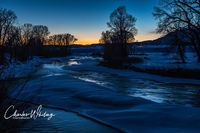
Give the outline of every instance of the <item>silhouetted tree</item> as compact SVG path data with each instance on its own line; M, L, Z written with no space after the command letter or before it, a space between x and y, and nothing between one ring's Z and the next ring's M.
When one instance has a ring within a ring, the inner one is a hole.
M40 42L42 46L44 43L46 38L50 33L47 26L40 25L36 25L34 26L33 27L33 32L32 30L33 34L33 37L36 42Z
M66 34L57 34L50 36L49 37L48 41L47 39L48 45L53 45L53 47L60 49L59 52L60 53L55 55L59 56L65 56L71 54L70 48L69 45L72 44L78 40L78 39L74 37L75 36L68 33L64 33Z
M4 60L5 60L4 55L6 47L5 49L6 46L7 48L6 44L7 45L9 35L12 30L12 28L16 21L17 17L13 11L1 8L0 11L0 64L3 64Z
M48 44L55 45L56 45L56 35L51 35L53 36L49 36L48 43Z
M73 36L73 35L66 33L68 34L63 34L62 36L64 45L68 45L72 44L78 40L78 39Z
M102 38L98 41L101 43L107 44L111 44L112 42L112 36L113 36L111 32L109 31L105 31L107 32L102 32L101 37Z
M137 29L135 27L136 18L126 12L126 7L122 6L112 12L110 16L110 20L107 24L110 30L105 32L102 32L102 36L101 37L100 42L105 44L104 47L104 59L109 60L117 60L115 61L122 62L124 57L125 59L128 55L127 43L133 42L135 38L134 38L137 33Z
M58 34L50 36L49 37L49 41L50 39L49 43L54 45L58 44L56 45L65 45L66 46L72 44L78 40L78 39L74 37L75 36L68 33L65 34Z
M116 43L125 44L131 42L135 39L134 37L137 33L137 29L135 27L136 18L126 12L126 7L122 6L118 8L113 12L111 13L110 18L110 22L107 23L107 24L110 29L110 31L114 33L114 36L116 36Z
M7 40L8 35L11 29L11 28L16 21L17 17L13 11L1 8L0 11L0 45L5 45Z
M185 43L180 39L183 39L179 36L184 36L184 34L180 34L183 32L176 30L178 31L173 32L172 35L173 36L172 43L170 48L174 49L175 48L176 48L176 52L178 56L179 55L182 61L182 63L183 63L187 62L185 60L185 51L186 47Z
M157 32L166 34L172 32L179 31L183 32L186 37L187 35L187 38L190 38L190 41L194 48L196 52L198 57L198 61L200 62L200 1L198 0L160 0L160 4L159 7L154 7L154 11L153 14L155 18L159 20L158 25ZM180 45L179 43L178 46Z
M24 45L28 45L29 42L32 37L33 39L33 25L31 24L24 24L22 27L23 41Z

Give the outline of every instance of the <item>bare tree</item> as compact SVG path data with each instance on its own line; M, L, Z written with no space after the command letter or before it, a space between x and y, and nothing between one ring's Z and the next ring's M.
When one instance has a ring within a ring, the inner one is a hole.
M61 35L63 36L64 45L68 45L72 44L78 40L77 38L76 38L72 35L68 33L66 34Z
M101 43L107 44L111 44L112 42L112 35L113 37L112 32L108 31L104 32L102 32L101 37L102 38L98 41Z
M1 8L0 11L0 45L5 45L5 44L7 40L7 38L11 29L11 28L16 21L17 17L13 11Z
M137 29L135 27L136 18L126 12L126 7L122 6L118 8L113 12L111 13L110 18L110 22L107 23L108 27L110 28L111 32L113 32L116 37L117 35L117 42L121 44L125 44L129 42L131 42L135 39L134 37L137 33Z
M33 25L31 24L24 24L22 27L23 41L24 45L28 45L29 42L32 37L33 39Z
M21 31L22 33L21 27L13 26L10 28L9 36L8 34L7 40L7 44L12 47L18 46L22 45L22 35Z
M9 35L12 30L12 28L16 21L17 17L13 11L1 8L0 9L0 63L3 64L5 59L4 56L5 51L5 47L8 47L6 46L7 44Z
M33 25L33 29L32 33L33 31L33 36L35 40L36 41L42 42L41 43L42 46L43 44L45 41L45 40L50 33L47 26L39 25L35 25L34 27Z
M62 45L66 46L72 44L78 40L78 39L74 37L75 36L68 33L64 34L58 34L50 36L49 37L50 41L51 39L50 43L54 45L58 44L56 45Z
M58 45L62 45L62 39L63 41L62 36L61 34L57 34L56 36L56 40Z
M110 16L110 20L107 24L110 30L105 32L102 32L102 36L101 37L100 42L105 44L104 47L104 59L108 58L108 60L116 60L120 59L122 61L123 59L121 58L125 58L128 56L128 52L127 43L129 43L135 40L135 38L134 38L137 33L137 30L135 26L136 20L136 18L126 12L126 7L122 6L112 12ZM115 58L117 59L114 59Z
M48 43L48 44L52 45L56 45L56 35L51 35L53 36L49 36Z
M200 62L200 1L198 0L160 0L160 4L159 7L154 7L154 11L153 14L155 18L159 20L158 25L157 32L166 34L171 32L180 31L184 33L187 38L189 38L191 43L193 46L196 52L198 57L198 61Z

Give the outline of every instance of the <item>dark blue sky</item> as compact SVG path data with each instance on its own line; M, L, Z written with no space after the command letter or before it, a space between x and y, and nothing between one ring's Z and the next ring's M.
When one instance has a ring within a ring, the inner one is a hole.
M27 23L47 25L51 33L51 34L58 33L63 33L67 32L75 35L79 39L79 43L89 43L98 42L102 31L106 30L107 28L106 22L108 22L110 13L118 7L121 6L126 6L129 14L131 14L137 18L136 26L138 30L138 34L135 39L139 41L153 39L159 36L151 33L156 27L156 22L152 16L153 6L157 5L158 0L0 0L0 7L1 7L13 10L17 14L19 23L22 24Z

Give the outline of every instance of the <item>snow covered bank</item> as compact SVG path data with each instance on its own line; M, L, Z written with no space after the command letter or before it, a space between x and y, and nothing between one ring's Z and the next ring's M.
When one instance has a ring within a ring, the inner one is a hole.
M29 74L37 70L37 67L42 63L46 63L54 61L61 61L66 59L69 57L48 58L44 58L36 57L36 56L32 58L34 59L28 60L25 62L16 61L12 61L12 63L8 63L8 65L0 65L0 80L4 80L14 78L20 78L28 76Z
M145 45L142 47L137 47L135 50L135 51L134 55L130 55L130 57L134 57L139 58L143 60L143 63L134 63L130 65L133 69L133 70L138 71L145 72L162 75L169 76L178 77L195 78L200 79L200 77L198 74L200 71L200 63L197 62L197 56L195 52L189 47L186 48L185 57L186 64L183 64L181 59L176 51L172 51L173 50L171 47L171 52L167 52L169 49L169 45L167 48L167 45Z
M93 83L83 81L72 77L68 75L53 75L55 76L42 77L35 79L31 80L24 85L26 86L17 86L9 90L10 97L14 98L28 102L45 105L51 107L55 107L60 109L73 111L83 115L99 121L126 132L147 132L158 133L162 132L166 133L171 132L200 132L199 122L200 118L199 114L200 112L200 108L196 108L179 106L162 104L159 104L140 98L119 94L107 88L98 85Z

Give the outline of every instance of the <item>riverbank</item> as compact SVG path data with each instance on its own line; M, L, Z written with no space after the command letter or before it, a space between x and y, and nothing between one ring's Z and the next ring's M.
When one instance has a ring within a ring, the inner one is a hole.
M165 66L165 67L163 66L159 67L160 64L157 66L146 65L138 62L143 62L142 59L138 58L130 58L131 61L124 61L124 63L120 64L113 64L108 62L104 62L104 61L99 63L99 65L116 69L123 69L132 70L136 72L139 72L152 74L156 75L172 77L181 78L199 79L200 79L200 74L199 76L200 70L200 68L191 69L186 67L185 69L182 65L186 65L184 64L180 64L177 66L174 64L172 68ZM115 62L120 62L120 60L118 61L116 60ZM182 67L177 67L180 66Z

